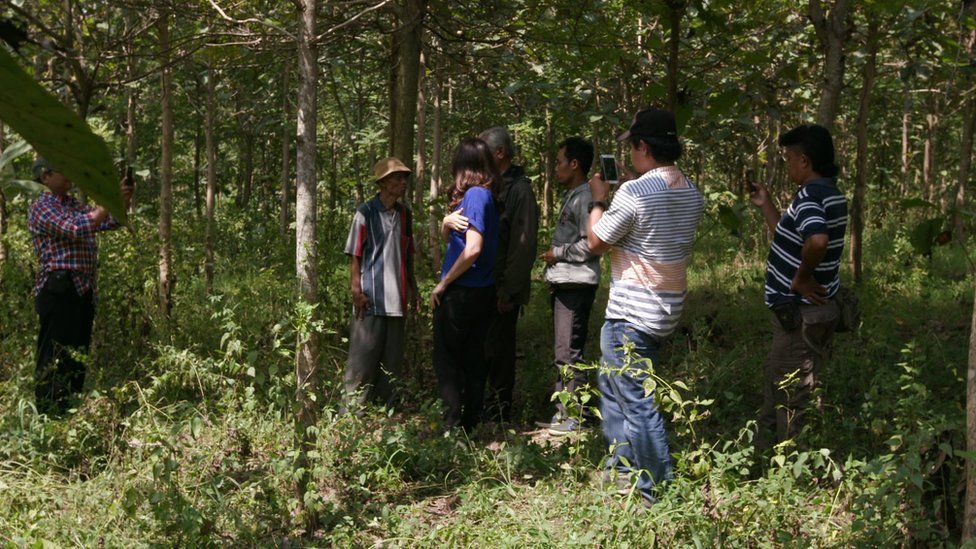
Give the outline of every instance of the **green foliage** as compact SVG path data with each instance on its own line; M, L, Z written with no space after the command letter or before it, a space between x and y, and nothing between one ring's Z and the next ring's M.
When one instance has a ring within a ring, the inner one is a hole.
M5 84L0 90L0 118L18 133L61 172L108 209L119 220L126 220L126 215L118 188L110 154L104 142L93 134L85 121L61 104L21 69L5 49L0 48L0 78Z

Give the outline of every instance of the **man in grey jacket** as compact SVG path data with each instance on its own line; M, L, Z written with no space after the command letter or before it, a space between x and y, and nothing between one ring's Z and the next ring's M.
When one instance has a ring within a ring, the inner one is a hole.
M492 420L510 422L515 375L516 335L517 322L522 308L529 300L532 268L537 254L537 236L539 212L531 182L521 166L513 165L514 147L510 133L503 127L492 127L478 135L486 142L494 155L498 169L503 175L503 182L496 199L500 216L499 241L495 271L497 294L497 312L490 328L486 343L489 379L489 397L485 407Z
M566 392L572 395L587 382L586 370L577 366L582 364L590 314L600 279L600 258L590 252L587 242L589 223L588 205L593 199L586 181L594 156L593 144L580 137L571 137L560 143L555 166L556 180L567 189L553 236L552 247L539 257L547 264L545 279L550 285L554 327L554 363L557 370L556 393ZM559 436L576 431L579 427L579 409L571 416L562 398L557 398L556 411L548 428L550 435Z

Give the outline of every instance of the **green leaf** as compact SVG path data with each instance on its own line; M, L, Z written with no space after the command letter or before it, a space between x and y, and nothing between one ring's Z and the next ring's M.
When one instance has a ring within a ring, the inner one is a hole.
M723 204L719 205L718 212L719 220L725 228L729 230L732 235L739 236L743 221L741 210Z
M45 186L30 180L21 180L13 179L0 182L0 187L7 189L12 189L32 194L39 194L47 189Z
M195 439L199 438L203 428L203 420L201 416L197 415L192 418L190 424L191 436Z
M30 145L25 141L19 141L5 148L0 156L0 171L6 167L14 160L30 150Z
M936 205L928 201L922 199L916 198L901 200L899 204L902 209L925 208L937 209Z
M93 133L87 123L61 103L21 69L5 49L0 48L0 108L0 118L32 145L34 149L95 201L109 210L121 222L127 219L110 154L105 142Z
M918 254L928 256L932 254L933 245L945 222L943 218L932 218L922 222L913 229L909 238L911 244Z

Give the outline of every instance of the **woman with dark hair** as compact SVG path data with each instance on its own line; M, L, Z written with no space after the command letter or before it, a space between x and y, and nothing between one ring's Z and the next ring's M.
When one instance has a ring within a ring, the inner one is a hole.
M448 241L440 281L432 292L430 300L434 313L434 368L437 375L440 394L445 406L444 420L448 429L457 426L470 429L478 423L481 413L487 372L484 354L484 344L495 300L494 266L498 241L499 216L495 204L494 192L500 177L486 142L476 138L465 138L457 145L452 164L453 188L450 194L450 211L454 214L463 213L467 223L446 224L444 235Z

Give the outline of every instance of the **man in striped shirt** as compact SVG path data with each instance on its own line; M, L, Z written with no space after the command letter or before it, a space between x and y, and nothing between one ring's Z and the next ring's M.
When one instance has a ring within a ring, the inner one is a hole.
M378 161L374 167L374 179L379 191L375 197L360 206L354 215L344 251L350 257L351 290L353 299L353 317L351 321L348 362L343 376L343 390L346 407L358 407L375 395L385 404L392 405L396 397L396 381L404 355L405 319L409 305L419 305L413 266L414 245L410 210L398 201L403 197L411 170L398 159L389 158Z
M76 359L75 350L86 354L90 348L97 295L98 232L115 229L121 225L101 206L92 208L82 204L68 192L73 188L72 182L43 158L37 158L32 167L33 178L49 190L41 194L31 206L28 216L28 227L39 264L34 290L36 311L39 317L39 330L35 375L35 401L39 412L57 416L64 414L68 409L71 397L83 389L86 372L86 364ZM134 188L121 182L120 188L125 208L129 205Z
M646 394L644 384L656 365L663 340L673 332L680 317L687 292L687 268L697 227L701 219L704 203L699 191L674 163L682 153L673 114L659 109L646 109L637 113L628 131L617 139L629 141L631 162L641 177L624 182L615 193L612 206L607 205L609 186L598 173L589 182L593 200L590 206L590 227L587 238L590 252L601 255L612 249L610 294L601 335L602 362L597 381L602 395L600 407L604 435L612 451L607 467L620 485L636 486L646 506L653 502L652 487L671 477L671 461L664 419L658 411L652 394Z
M839 169L834 163L834 150L831 135L826 128L816 125L802 125L779 137L790 179L800 187L788 209L781 215L763 184L753 183L751 200L761 211L766 224L773 236L766 267L765 303L773 312L773 343L764 370L764 401L760 417L756 446L759 451L795 436L801 429L803 416L826 358L829 354L839 311L834 299L840 287L839 268L843 250L847 218L847 200L835 184Z

